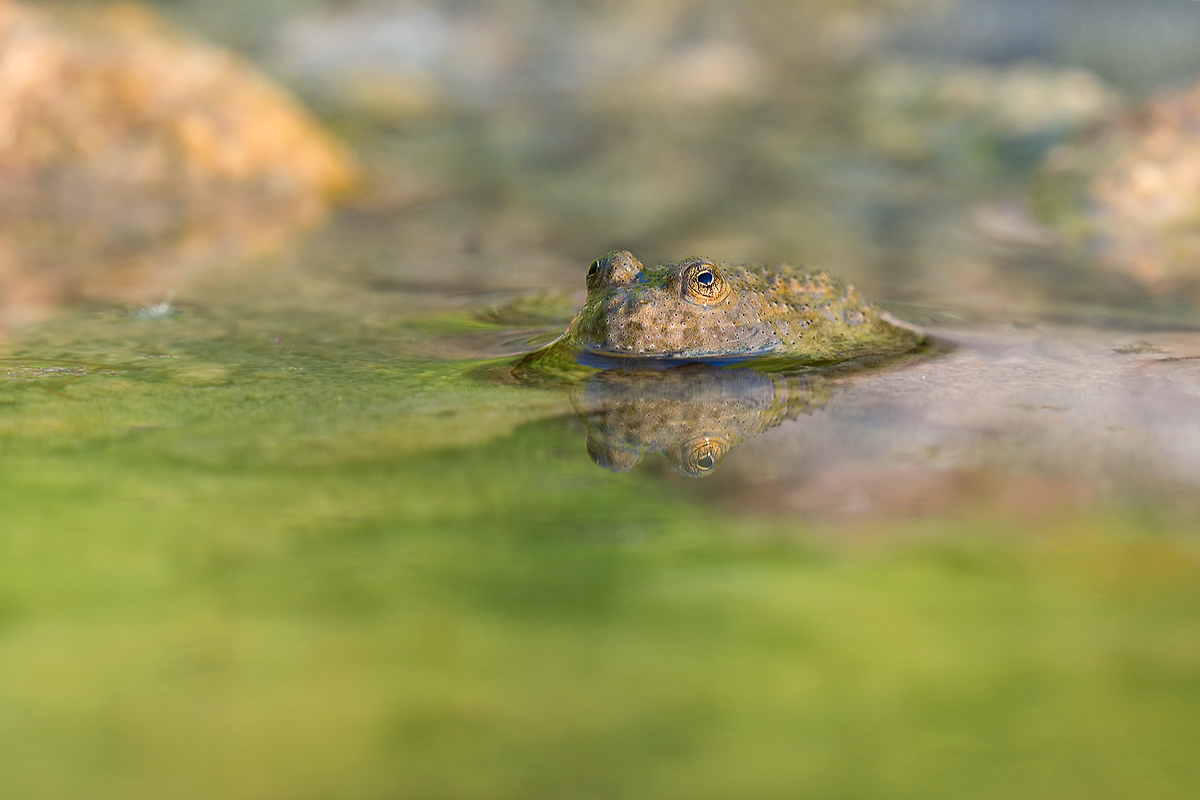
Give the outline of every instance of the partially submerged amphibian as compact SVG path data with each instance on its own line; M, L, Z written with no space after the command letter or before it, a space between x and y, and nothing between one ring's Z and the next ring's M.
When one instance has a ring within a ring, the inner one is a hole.
M566 360L594 367L629 366L631 361L666 365L685 362L726 363L768 357L785 357L798 366L830 364L867 356L899 355L916 349L924 340L922 334L899 323L876 306L861 299L854 288L824 273L808 274L788 266L761 267L721 265L700 257L650 268L626 251L614 251L592 262L587 274L588 299L557 342L525 359L524 365L535 369Z

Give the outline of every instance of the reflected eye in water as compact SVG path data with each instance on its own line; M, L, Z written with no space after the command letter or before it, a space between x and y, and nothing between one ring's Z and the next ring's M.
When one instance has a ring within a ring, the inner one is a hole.
M662 453L674 471L689 477L705 477L716 471L733 448L768 429L824 406L832 395L832 384L816 375L786 376L747 369L725 369L704 364L692 364L664 370L605 370L569 387L569 397L574 411L587 430L586 450L594 463L610 472L627 473L649 454Z
M720 272L715 266L707 262L698 262L690 265L684 271L682 283L683 293L686 300L702 305L711 305L722 302L729 296L729 286Z
M712 471L721 461L730 448L729 441L715 436L702 436L689 440L681 445L675 458L669 458L672 467L682 474L693 477L700 477Z

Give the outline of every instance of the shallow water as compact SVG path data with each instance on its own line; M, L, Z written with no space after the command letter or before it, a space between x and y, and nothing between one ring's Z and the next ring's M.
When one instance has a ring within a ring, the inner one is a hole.
M0 361L0 791L7 797L272 798L1192 797L1197 781L1195 720L1200 708L1200 507L1200 315L1187 283L1170 290L1040 245L1010 209L1042 139L995 132L978 118L946 116L919 133L938 147L898 157L912 110L881 109L881 141L850 135L862 75L912 55L902 42L949 34L906 29L874 59L847 64L780 48L772 56L804 79L772 98L683 80L666 45L643 67L717 99L621 93L638 81L597 78L585 92L543 92L547 73L587 26L529 7L542 28L514 13L498 41L535 57L499 74L518 99L491 109L458 71L428 73L448 96L432 109L321 106L375 176L372 185L322 224L234 208L236 236L215 222L150 242L100 237L102 248L63 242L61 220L11 229L0 250L32 297L61 255L105 289L12 318ZM628 245L645 258L791 259L843 274L937 343L914 359L864 369L608 371L569 382L519 380L514 360L557 336L581 300L586 265L603 251ZM1103 77L1123 90L1177 73L1187 54L1164 50L1157 67L1114 50ZM727 36L719 23L694 31L665 12L644 36ZM421 24L468 41L477 18L433 13ZM1038 39L1043 56L1096 50ZM743 166L739 183L710 158L716 152ZM1194 3L1163 3L1182 27ZM352 8L329 36L364 23ZM512 88L519 72L539 91Z
M1200 552L1194 538L1197 461L1196 334L1000 324L932 328L948 352L879 371L787 378L733 369L706 378L691 368L549 388L501 379L512 359L464 357L510 347L514 328L480 320L491 302L438 293L425 309L406 310L351 286L338 301L306 306L306 289L329 280L281 262L217 281L240 292L230 307L180 301L176 313L72 312L26 331L10 345L0 388L4 503L2 686L5 787L25 796L107 796L782 797L805 791L862 797L959 796L983 785L997 797L1029 791L1120 797L1154 782L1163 797L1186 796L1196 777L1191 755ZM684 451L697 431L723 439L728 452Z

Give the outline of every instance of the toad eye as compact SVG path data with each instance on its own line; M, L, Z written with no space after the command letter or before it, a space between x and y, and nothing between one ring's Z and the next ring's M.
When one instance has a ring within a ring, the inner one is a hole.
M729 286L717 268L709 263L701 261L689 265L684 272L682 283L684 297L691 302L703 305L713 305L725 300L729 293Z
M598 287L601 280L602 268L602 259L597 259L591 263L587 273L585 283L589 292L593 291Z
M681 473L693 477L700 477L709 473L717 466L731 447L725 439L714 436L703 436L691 440L683 444L680 449L678 463L672 465Z

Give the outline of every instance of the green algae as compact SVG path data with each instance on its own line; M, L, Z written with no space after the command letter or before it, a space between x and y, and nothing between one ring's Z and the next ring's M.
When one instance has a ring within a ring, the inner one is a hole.
M230 315L188 310L166 320L104 313L72 315L33 331L12 346L0 390L0 727L0 789L6 796L146 798L443 797L841 797L1188 797L1196 782L1194 720L1200 709L1200 651L1192 634L1200 608L1200 556L1193 523L1160 516L1088 514L1031 524L959 518L845 528L733 512L647 468L632 477L598 471L583 454L582 429L560 392L478 379L485 362L416 357L403 324L382 332L336 316Z

